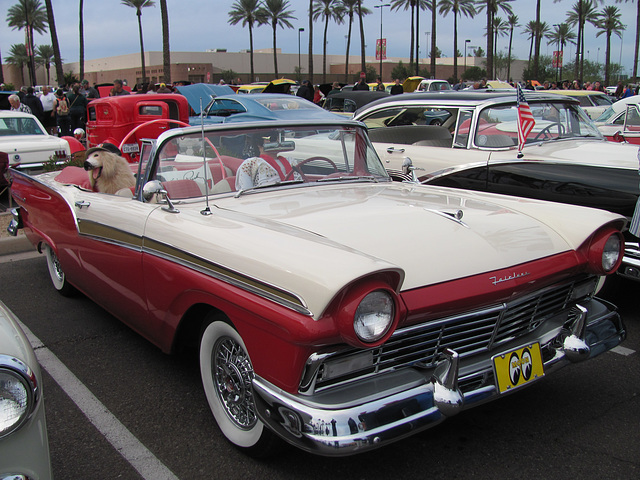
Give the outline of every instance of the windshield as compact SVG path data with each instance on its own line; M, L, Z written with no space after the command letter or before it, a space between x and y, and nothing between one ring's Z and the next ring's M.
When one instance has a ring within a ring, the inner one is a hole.
M390 181L386 171L366 135L364 128L351 125L337 126L297 126L278 127L265 123L264 128L210 129L168 138L160 147L156 157L157 161L148 180L160 180L171 199L183 199L201 197L207 193L214 194L253 190L264 187L311 184L351 181Z
M37 121L32 118L26 117L20 117L8 118L0 118L0 136L23 135L44 135L46 134L37 122Z
M601 134L592 122L580 108L572 104L557 102L531 102L530 106L535 122L533 128L527 137L526 143L557 140L563 138L587 137L602 138ZM479 115L474 138L474 144L478 147L492 147L496 148L511 147L518 145L517 122L518 113L516 105L502 105L484 108Z
M595 122L602 123L608 123L612 117L617 114L613 107L608 107L599 117L595 119Z

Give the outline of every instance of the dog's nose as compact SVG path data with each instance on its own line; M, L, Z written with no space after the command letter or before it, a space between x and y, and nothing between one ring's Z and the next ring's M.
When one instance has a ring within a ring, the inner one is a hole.
M85 161L83 165L84 169L87 171L92 170L94 168L92 164L90 162L86 161Z

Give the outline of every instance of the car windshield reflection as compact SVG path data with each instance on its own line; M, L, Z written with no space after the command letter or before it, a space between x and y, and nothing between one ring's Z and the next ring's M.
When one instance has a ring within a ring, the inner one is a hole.
M215 194L261 190L265 187L287 187L348 180L353 181L390 181L389 176L368 139L363 128L350 125L325 127L296 126L278 127L267 125L263 127L208 130L173 136L161 145L149 180L159 180L171 199L184 199L201 197L208 194Z

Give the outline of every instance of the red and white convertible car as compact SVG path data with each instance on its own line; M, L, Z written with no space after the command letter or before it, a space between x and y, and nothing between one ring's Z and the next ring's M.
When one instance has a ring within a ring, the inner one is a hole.
M624 218L610 212L536 200L391 181L360 123L345 120L302 122L270 122L177 128L142 146L135 190L113 195L93 192L73 183L57 181L57 171L34 176L12 170L12 194L19 207L11 230L22 227L35 247L46 255L53 286L64 294L79 290L166 352L198 350L202 382L214 418L229 441L250 454L266 455L279 438L312 453L333 456L365 452L424 430L465 409L515 392L568 364L588 359L621 343L626 331L614 306L594 297L600 278L614 272L622 259Z

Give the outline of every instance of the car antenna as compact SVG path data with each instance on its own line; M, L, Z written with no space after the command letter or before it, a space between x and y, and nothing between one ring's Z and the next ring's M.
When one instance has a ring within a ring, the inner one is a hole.
M200 107L201 129L201 146L203 158L204 172L205 195L206 207L200 213L205 216L211 215L212 213L209 206L209 196L208 177L207 172L208 170L206 158L205 140L204 129L204 119L202 101L202 97L200 97Z

